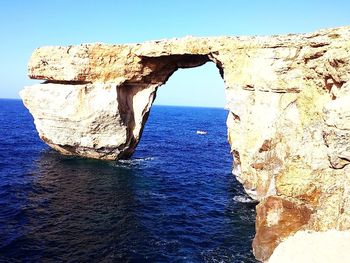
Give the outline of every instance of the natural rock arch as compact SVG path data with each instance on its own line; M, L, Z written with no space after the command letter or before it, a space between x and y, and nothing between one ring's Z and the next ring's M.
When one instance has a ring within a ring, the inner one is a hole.
M137 144L157 89L177 68L196 67L210 60L217 65L225 82L229 114L227 122L229 140L234 158L234 173L249 195L261 201L257 208L256 234L253 245L256 258L266 261L280 241L301 229L321 231L334 228L340 230L350 229L350 179L350 148L348 139L350 134L350 27L336 28L309 34L266 37L237 37L187 38L146 42L142 44L120 45L91 44L65 47L41 47L34 52L29 63L29 77L37 79L45 79L45 83L25 88L20 94L26 106L32 114L40 137L53 148L64 154L110 160L130 156Z

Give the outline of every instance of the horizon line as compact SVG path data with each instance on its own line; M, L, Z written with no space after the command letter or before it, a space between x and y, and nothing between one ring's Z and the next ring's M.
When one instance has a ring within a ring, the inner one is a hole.
M211 108L222 109L226 109L225 106L221 106L201 105L184 105L178 104L180 105L170 104L159 104L155 103L151 106L159 106L176 107L186 107L203 108ZM22 101L22 99L20 98L8 98L0 97L0 100L15 100Z

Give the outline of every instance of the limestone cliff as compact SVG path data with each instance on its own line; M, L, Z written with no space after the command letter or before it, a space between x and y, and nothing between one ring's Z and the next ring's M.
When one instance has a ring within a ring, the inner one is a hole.
M157 89L179 68L197 67L207 62L214 62L225 82L228 112L228 137L234 159L233 173L243 185L249 195L260 201L257 210L256 234L253 245L256 258L263 261L268 259L277 245L286 238L301 229L306 230L324 231L329 229L346 230L350 228L350 109L350 27L323 30L309 34L257 37L222 37L200 38L190 37L125 45L85 44L78 46L58 47L41 47L34 52L29 63L29 74L30 78L46 80L44 83L25 88L20 94L26 106L32 114L40 137L53 148L64 154L110 160L129 157L133 152L139 140Z

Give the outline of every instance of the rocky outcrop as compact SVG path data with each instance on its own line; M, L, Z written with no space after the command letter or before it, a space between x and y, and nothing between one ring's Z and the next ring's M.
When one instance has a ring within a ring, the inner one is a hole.
M70 83L44 83L25 88L21 93L24 103L30 110L35 120L35 124L41 139L54 149L66 155L76 155L90 158L110 160L129 157L134 150L141 135L142 129L155 96L155 87L150 86L146 89L141 86L119 86L114 83L96 83L92 84Z
M300 230L324 231L329 229L346 230L350 228L350 108L350 27L323 30L309 34L262 37L226 37L198 38L190 37L126 45L85 44L79 46L57 47L41 47L34 52L29 63L29 77L36 79L44 79L44 83L25 88L20 94L25 104L32 114L40 137L53 148L64 154L110 160L129 157L133 152L139 140L157 89L179 68L197 67L207 62L214 62L225 82L228 114L228 137L234 159L233 172L250 196L261 201L257 208L256 236L254 240L254 253L258 259L264 261L268 259L277 245L285 238Z

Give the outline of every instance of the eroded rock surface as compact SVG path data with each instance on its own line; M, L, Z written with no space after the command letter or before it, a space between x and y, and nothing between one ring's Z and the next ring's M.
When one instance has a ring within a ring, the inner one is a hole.
M190 37L125 45L86 44L78 46L58 47L41 47L34 52L29 63L29 74L30 78L46 80L45 83L25 88L20 94L25 104L34 117L39 136L53 148L64 154L109 160L130 157L139 140L157 89L179 68L197 67L207 62L214 62L225 82L228 114L228 137L234 159L234 174L243 185L249 195L262 202L258 205L257 233L254 243L254 252L259 260L267 260L275 248L284 238L300 229L319 231L331 229L346 230L350 228L350 113L350 27L323 30L309 34L257 37L223 37L201 38Z
M253 244L254 253L256 257L262 260L268 259L276 246L285 238L294 233L309 221L312 210L302 203L298 204L296 202L290 201L281 197L273 196L269 196L258 205L256 210L257 214L256 221L256 230L257 230Z

